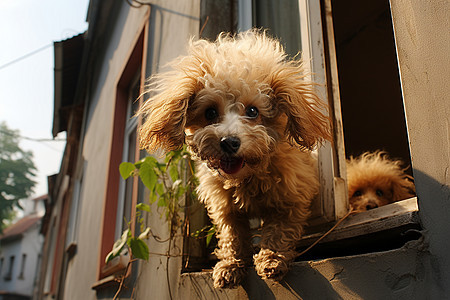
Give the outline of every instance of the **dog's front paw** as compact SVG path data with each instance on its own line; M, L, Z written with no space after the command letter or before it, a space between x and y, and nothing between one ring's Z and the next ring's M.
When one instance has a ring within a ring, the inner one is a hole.
M223 260L218 262L215 266L213 270L213 274L214 286L216 288L233 288L237 287L244 276L246 272L244 265L237 262L223 261Z
M267 249L261 249L259 253L254 256L255 269L258 275L263 279L272 279L278 281L282 279L289 269L288 264L286 258L282 255L271 250Z

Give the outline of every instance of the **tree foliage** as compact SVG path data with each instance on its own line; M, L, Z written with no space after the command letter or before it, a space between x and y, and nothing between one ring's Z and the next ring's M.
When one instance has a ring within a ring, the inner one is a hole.
M33 155L31 151L24 151L19 146L19 132L8 128L3 121L0 125L0 216L1 220L0 225L0 229L3 229L5 222L11 218L14 206L19 207L18 201L31 196L32 190L36 183L33 179L35 175L36 168L33 162Z

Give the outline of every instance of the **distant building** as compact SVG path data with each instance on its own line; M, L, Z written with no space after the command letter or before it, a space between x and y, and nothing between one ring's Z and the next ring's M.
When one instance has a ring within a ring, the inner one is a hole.
M4 230L3 234L0 237L0 300L19 299L31 299L36 280L37 269L40 259L43 240L40 230L42 214L38 208L47 197L46 195L23 202L28 209L24 210L25 215L13 224Z

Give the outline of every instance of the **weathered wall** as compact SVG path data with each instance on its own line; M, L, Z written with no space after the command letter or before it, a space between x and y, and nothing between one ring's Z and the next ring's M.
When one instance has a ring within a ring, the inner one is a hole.
M199 29L200 1L157 0L159 1L150 1L152 4L150 18L148 41L147 72L147 77L162 70L168 62L178 56L187 53L187 43L191 37L198 37ZM171 254L176 256L169 259L167 264L167 256L151 254L148 262L139 262L138 276L135 288L136 299L171 299L170 294L175 300L178 294L178 287L182 264L182 260L180 256L182 249L181 239L176 239L176 249L171 245ZM164 222L164 216L160 216L161 211L155 206L147 217L147 224L161 239L165 239L169 236L167 223ZM166 254L168 249L168 242L162 244L150 238L148 244L151 253Z
M448 82L450 71L450 41L448 31L450 27L450 3L445 0L412 1L408 0L391 0L391 4L399 65L401 75L403 92L410 143L412 161L421 220L428 233L435 277L433 282L435 297L443 299L450 298L450 192L450 90Z
M84 172L80 206L77 253L69 263L64 292L64 299L83 299L112 298L117 288L101 289L97 292L91 288L97 282L99 245L101 238L101 227L113 125L114 103L116 96L116 86L139 33L147 12L150 8L147 60L147 74L150 75L158 70L169 61L186 51L187 42L191 36L199 35L199 1L185 1L147 1L152 5L138 8L131 8L126 1L121 1L121 5L110 18L108 30L101 38L102 42L96 57L91 89L88 98L87 118L82 156L86 162ZM152 295L153 299L169 299L166 256L152 256L148 262L133 263L133 280L137 280L131 284L130 289L124 289L123 297L129 296L133 287L136 299L145 299ZM172 294L176 295L181 269L181 257L176 257L169 260L169 274ZM167 233L167 225L159 215L155 207L153 215L148 216L148 226L163 239ZM167 243L156 243L150 239L149 246L151 253L166 253L168 247Z
M112 135L114 107L114 102L116 98L116 86L144 21L146 10L132 8L124 0L116 13L116 18L112 17L109 24L113 24L102 38L103 43L95 60L96 65L90 91L86 99L88 103L87 118L82 154L82 158L86 161L80 199L78 236L77 243L77 252L68 265L64 291L64 299L97 299L96 291L91 288L97 281L98 271L99 248L101 239L102 218L106 188L106 183Z

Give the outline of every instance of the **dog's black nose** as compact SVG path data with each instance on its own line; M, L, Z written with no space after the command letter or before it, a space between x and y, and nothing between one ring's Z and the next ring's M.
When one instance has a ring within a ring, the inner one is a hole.
M370 210L378 207L378 204L377 203L373 201L369 201L366 206L366 210Z
M224 152L231 154L233 154L237 152L241 144L240 139L236 137L232 136L226 136L228 137L223 137L220 142L220 146Z

